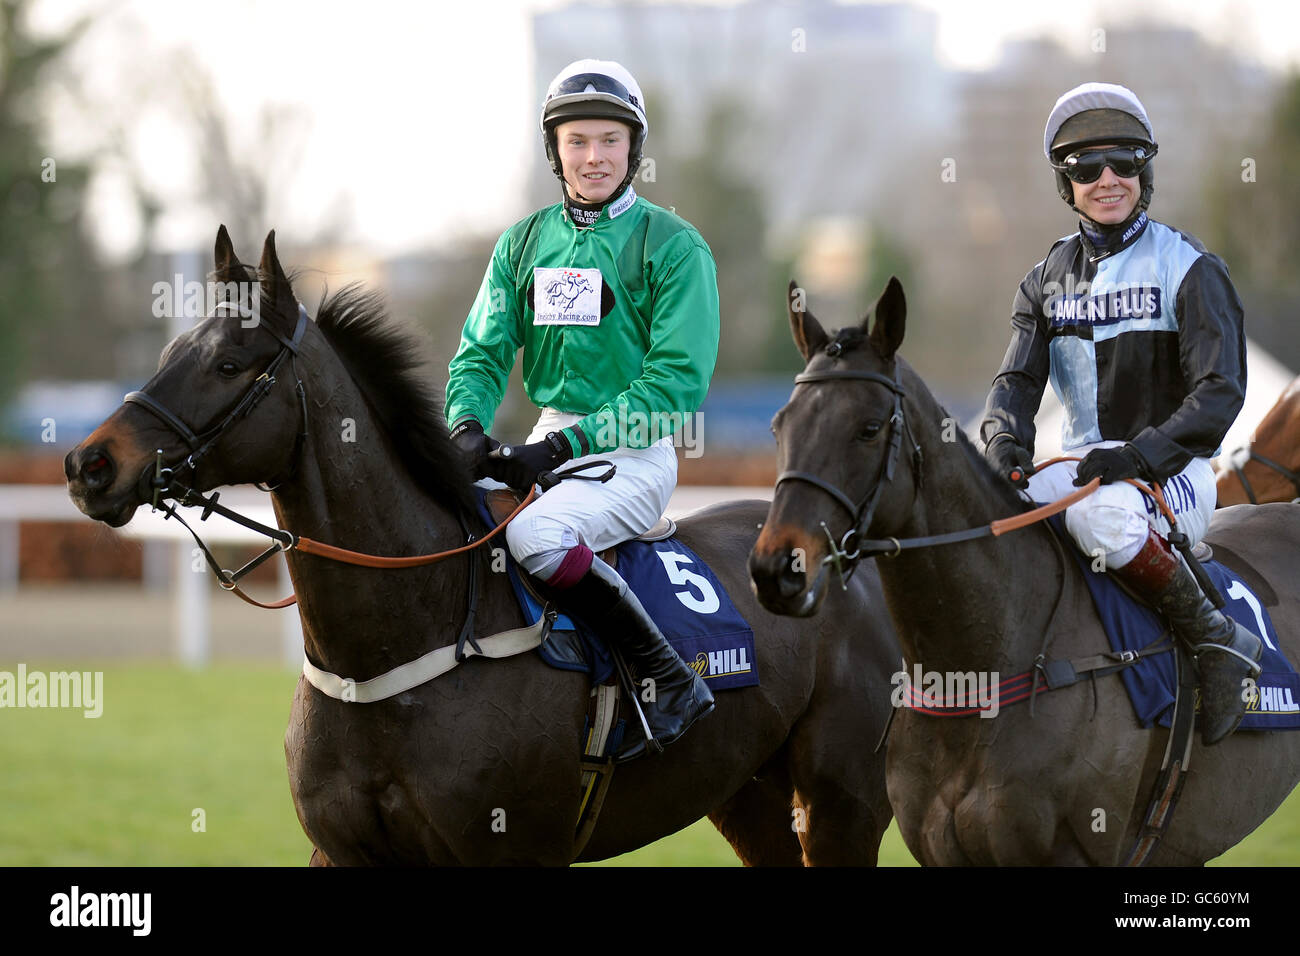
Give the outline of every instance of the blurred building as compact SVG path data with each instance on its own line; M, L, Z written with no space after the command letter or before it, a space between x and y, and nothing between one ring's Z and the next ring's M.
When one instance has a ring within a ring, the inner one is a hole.
M646 95L651 134L646 155L670 151L678 155L709 146L710 131L704 127L712 102L732 102L745 113L744 140L726 153L740 159L735 174L761 186L771 235L799 228L806 218L868 212L876 204L891 172L909 163L915 146L945 129L956 115L952 74L939 67L935 55L937 15L907 4L845 5L823 1L796 5L756 0L732 6L672 4L598 6L581 3L537 14L533 22L535 65L533 102L540 106L549 81L567 62L588 57L619 60L633 72ZM538 152L534 178L537 203L554 201L558 184ZM670 178L673 170L658 168L659 180Z

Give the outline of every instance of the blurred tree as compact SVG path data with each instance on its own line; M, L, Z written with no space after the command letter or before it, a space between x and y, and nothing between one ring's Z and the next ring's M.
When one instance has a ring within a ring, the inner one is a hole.
M48 146L41 118L42 94L66 53L90 24L87 17L58 36L36 36L27 25L28 0L0 0L0 222L0 407L6 403L24 381L48 373L52 354L74 355L85 361L93 375L111 361L111 333L96 327L92 310L95 256L80 220L88 177L86 166L61 159Z
M1215 165L1205 193L1207 228L1204 239L1208 247L1225 260L1245 307L1247 334L1291 368L1300 368L1300 336L1295 335L1295 319L1300 310L1300 287L1296 283L1296 250L1300 248L1300 115L1300 73L1282 83L1268 128L1241 149L1220 150L1229 161Z
M667 111L668 98L646 91L647 101L660 103L654 120L655 138L647 152L654 166L644 165L633 186L653 203L673 209L696 228L708 244L717 263L722 342L715 374L724 375L759 371L774 320L784 325L784 311L767 296L770 267L762 245L767 223L761 191L737 171L743 167L734 152L750 119L743 105L730 100L716 100L706 107L699 137L690 137ZM695 138L701 145L693 149L685 145Z

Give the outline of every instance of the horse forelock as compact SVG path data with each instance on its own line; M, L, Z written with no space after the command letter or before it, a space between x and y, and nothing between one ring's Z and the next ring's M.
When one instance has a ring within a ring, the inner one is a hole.
M429 363L417 338L390 320L381 294L354 283L327 297L319 308L316 324L335 350L391 437L403 462L422 489L445 504L456 503L472 514L473 500L469 475L463 467L461 454L452 441L443 416L441 390L428 378Z

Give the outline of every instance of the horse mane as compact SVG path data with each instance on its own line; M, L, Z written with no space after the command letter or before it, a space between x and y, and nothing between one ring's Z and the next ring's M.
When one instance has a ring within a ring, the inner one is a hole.
M973 471L983 479L982 484L1014 513L1018 513L1030 510L1032 506L1025 501L1009 481L996 474L986 458L975 446L962 429L957 429L957 442Z
M333 347L393 441L399 455L416 482L434 498L446 504L458 504L472 514L474 508L470 476L463 463L462 455L451 439L442 412L442 392L426 375L429 364L419 338L391 321L382 294L353 282L322 301L315 323Z
M956 443L966 460L969 467L986 492L1010 509L1012 513L1024 512L1032 507L1021 497L1013 485L995 472L985 457L962 428L955 428ZM941 419L954 418L909 364L899 358L898 360L910 375L909 389L914 395L919 385L939 409Z

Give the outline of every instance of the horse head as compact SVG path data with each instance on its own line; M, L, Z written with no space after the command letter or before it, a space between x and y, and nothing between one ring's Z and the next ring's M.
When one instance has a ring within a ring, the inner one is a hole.
M273 230L266 239L258 269L240 263L224 225L216 236L214 273L205 290L210 316L172 341L162 352L157 372L139 392L133 392L107 420L65 457L65 473L73 501L85 515L117 528L129 522L140 505L154 501L159 474L167 474L200 492L221 485L278 480L292 467L306 407L290 373L305 334L315 329L298 303L276 253ZM237 449L239 454L216 453Z
M1248 447L1233 453L1221 469L1217 479L1217 506L1221 508L1232 505L1290 501L1300 496L1300 376L1289 384L1275 404L1259 423Z
M749 558L750 581L761 603L773 613L802 616L815 614L824 598L827 569L836 556L851 550L855 538L868 532L889 534L895 516L911 513L917 463L903 413L903 364L896 354L905 334L906 304L901 282L892 277L874 306L858 324L829 335L807 307L803 290L791 282L787 303L793 338L806 362L789 402L775 415L771 426L778 445L778 478L769 515Z

